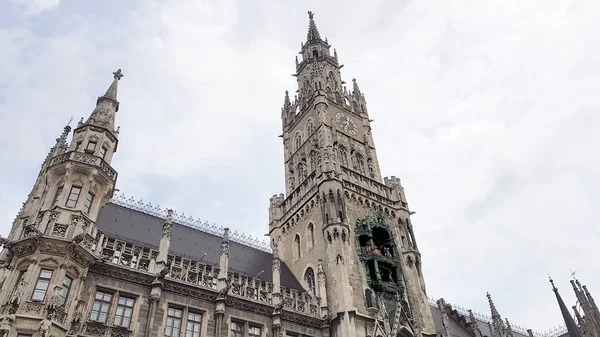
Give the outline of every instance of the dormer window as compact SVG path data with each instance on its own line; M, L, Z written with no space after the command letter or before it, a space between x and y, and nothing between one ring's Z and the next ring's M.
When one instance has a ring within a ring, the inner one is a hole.
M89 141L87 144L86 150L84 151L93 153L95 151L97 144L97 142L93 141Z

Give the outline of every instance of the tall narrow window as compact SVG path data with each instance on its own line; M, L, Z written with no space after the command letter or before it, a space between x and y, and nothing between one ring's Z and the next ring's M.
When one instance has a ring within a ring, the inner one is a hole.
M129 329L132 316L134 304L135 300L128 297L120 296L118 302L115 315L114 325L124 327Z
M94 152L96 148L97 142L93 141L89 141L86 148L86 152Z
M295 251L296 259L299 259L301 256L300 236L298 235L296 235L294 241L294 247Z
M315 294L315 279L314 270L310 267L306 270L304 278L308 289L306 290L311 291L312 291L313 294Z
M100 291L97 291L94 300L91 314L90 319L99 322L104 323L106 322L111 303L112 299L112 294Z
M64 186L62 185L57 188L53 202L53 205L56 205L58 202L64 188Z
M309 223L308 228L308 247L310 248L314 247L314 225L311 223Z
M248 336L251 337L260 337L261 335L261 328L257 326L250 325L248 331Z
M32 298L32 300L39 301L43 301L45 298L50 282L54 270L45 269L41 269L34 291Z
M100 150L99 154L102 159L105 159L105 156L107 151L106 147L102 146Z
M59 302L60 306L64 306L65 303L69 293L73 279L69 276L65 276L64 281L63 279L62 287L61 291L59 295Z
M76 186L72 186L67 200L65 205L68 207L75 207L77 203L79 196L81 192L81 187Z
M89 213L94 197L94 194L90 192L88 192L86 196L83 208L84 213Z
M199 337L200 335L202 316L201 314L192 312L188 312L187 318L186 329L186 337Z
M231 337L244 337L244 325L245 324L233 321L231 323Z
M339 152L341 163L342 165L347 167L348 165L348 157L346 149L344 147L340 147Z
M302 143L302 139L300 135L297 135L295 139L296 150L297 150L301 147Z
M178 337L180 332L182 320L182 315L183 311L180 309L169 307L168 309L166 327L165 332L165 336Z

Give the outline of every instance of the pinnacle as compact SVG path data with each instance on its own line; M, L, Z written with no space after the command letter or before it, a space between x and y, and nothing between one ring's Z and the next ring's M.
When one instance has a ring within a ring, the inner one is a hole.
M321 38L315 22L313 18L314 17L314 13L310 11L308 11L309 19L309 25L307 37L307 42L314 40L320 40Z

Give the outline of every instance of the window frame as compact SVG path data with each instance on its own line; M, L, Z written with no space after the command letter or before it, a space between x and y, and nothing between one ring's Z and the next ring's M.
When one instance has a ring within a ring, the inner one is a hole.
M116 297L117 299L114 318L113 322L113 326L118 327L122 327L128 329L130 329L133 318L134 310L135 310L136 298L130 295L118 293ZM121 315L119 315L119 308L123 308L123 311ZM126 316L127 309L130 309L129 317ZM128 319L128 325L123 324L125 319ZM125 303L121 305L121 299L125 299ZM127 299L131 301L131 305L128 305ZM121 322L117 323L117 321L119 318Z
M95 293L93 298L91 312L90 310L89 320L95 322L101 323L107 325L108 318L111 311L112 305L116 292L104 289L96 289ZM103 313L102 308L102 304L108 304L106 312L104 312L105 316L104 320L100 320L101 314ZM104 294L102 299L97 299L98 292ZM99 309L97 310L94 309L94 305L98 302L100 303ZM107 301L105 299L105 295L110 295L110 299ZM94 312L97 311L96 318L94 318Z
M46 268L41 268L39 273L31 296L31 300L34 301L39 302L43 302L45 299L47 295L50 284L51 284L52 278L54 275L54 269ZM38 289L38 285L40 284L40 281L47 281L46 287L43 291L44 293L42 298L41 299L37 298L35 298L36 294L40 289ZM49 271L51 276L47 277L42 277L42 273L45 271Z
M63 191L64 191L64 184L59 186L56 189L54 199L52 205L53 206L59 203L59 201Z
M228 327L228 337L262 337L265 330L265 325L257 322L252 321L248 321L237 317L232 317L229 322ZM239 326L241 330L235 330L236 333L242 333L233 335L234 330L233 329L233 323ZM251 328L255 328L259 330L259 334L251 334Z
M93 140L89 140L86 146L85 151L85 152L89 152L91 153L95 152L98 142ZM90 148L90 145L93 144L93 148Z
M101 157L104 161L105 159L106 153L108 152L108 148L104 146L101 146L100 149L99 153L99 157Z
M74 280L74 278L68 275L65 275L62 283L61 284L61 291L59 294L59 302L60 306L65 306L66 303L72 287ZM66 280L69 279L70 281L67 287L65 287L65 280ZM66 292L64 291L66 288Z
M65 202L65 207L73 208L76 207L80 196L83 189L83 187L81 186L76 185L72 185L67 199ZM72 201L71 197L73 194L73 189L77 189L79 190L77 193L76 199L74 200L74 204L71 205L73 206L68 206L70 205L69 202Z
M191 307L186 306L170 302L172 303L167 303L166 315L164 319L164 324L163 335L168 337L170 336L174 337L178 337L182 336L187 337L189 332L191 332L191 337L195 336L194 335L194 329L188 330L190 324L197 325L199 330L197 332L199 337L203 336L203 332L205 321L205 317L206 311ZM171 330L171 334L167 334L168 324L170 318L175 318L180 320L179 330L177 334L173 335ZM170 309L181 311L181 316L177 317L169 314ZM198 315L200 320L191 320L189 315Z
M85 198L83 206L83 212L87 214L89 214L92 208L93 203L95 196L95 194L90 191L88 191ZM89 203L88 201L89 199Z

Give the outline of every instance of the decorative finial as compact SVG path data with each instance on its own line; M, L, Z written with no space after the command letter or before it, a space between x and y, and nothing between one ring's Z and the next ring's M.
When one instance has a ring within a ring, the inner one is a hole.
M121 71L121 69L119 69L115 72L113 72L114 78L115 80L119 80L124 76Z
M575 275L577 271L575 270L576 271L570 270L572 279L576 279Z
M314 15L314 13L313 12L309 10L308 13L310 21L311 20L313 19Z
M556 291L557 289L554 284L553 279L549 276L551 275L548 275L549 279L550 284L551 282L552 288L552 289Z
M228 241L229 239L229 231L230 229L226 227L225 229L224 227L223 241Z

